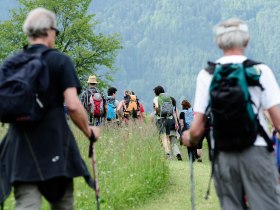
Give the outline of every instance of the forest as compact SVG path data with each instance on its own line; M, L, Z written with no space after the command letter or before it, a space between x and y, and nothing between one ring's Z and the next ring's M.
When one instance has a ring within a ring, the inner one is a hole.
M169 94L176 98L178 103L183 97L193 102L197 73L206 66L208 60L214 61L222 55L214 42L213 27L222 20L232 17L236 17L245 20L249 26L251 38L246 54L250 58L268 64L273 70L279 82L280 81L279 58L280 42L279 38L280 30L280 5L278 0L214 0L210 1L204 0L197 1L193 0L164 0L160 1L154 0L92 0L88 13L95 14L95 19L98 23L95 28L95 33L110 34L116 33L120 35L123 49L119 51L115 65L119 71L113 75L114 81L109 84L118 88L118 98L121 99L125 89L133 89L144 105L147 111L152 111L152 100L154 96L153 88L158 85L162 85ZM16 0L1 0L0 12L0 19L5 21L9 16L8 10L19 7ZM100 72L106 67L100 66Z

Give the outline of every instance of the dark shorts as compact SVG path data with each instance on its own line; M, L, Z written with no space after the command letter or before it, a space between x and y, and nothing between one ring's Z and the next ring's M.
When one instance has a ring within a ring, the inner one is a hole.
M157 119L156 124L157 127L159 131L159 134L163 134L170 135L170 119L162 118L161 119Z

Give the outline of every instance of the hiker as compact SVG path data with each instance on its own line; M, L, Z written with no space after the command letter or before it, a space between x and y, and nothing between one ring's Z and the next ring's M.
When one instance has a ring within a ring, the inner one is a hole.
M174 118L176 119L175 112L174 113L171 97L167 94L166 94L163 87L161 86L157 86L153 89L156 97L153 100L153 102L154 110L156 114L156 125L159 131L160 137L161 142L165 150L166 157L169 159L171 150L170 145L169 134L170 136L170 119L171 121L173 117ZM179 129L178 128L178 123L179 122L175 121L175 130ZM162 105L165 104L164 106Z
M105 118L107 112L107 108L106 101L104 96L98 88L97 86L98 82L95 75L92 75L88 77L88 88L81 93L80 99L84 107L87 111L88 115L89 123L93 125L100 126L102 122L102 119Z
M139 101L139 118L140 122L144 123L145 121L145 109L142 102Z
M178 114L178 110L176 106L176 102L175 98L171 97L173 107L175 115L170 121L170 133L169 138L172 150L172 154L180 161L182 160L181 154L177 143L179 135L178 133L179 123ZM175 126L175 121L178 125L176 130Z
M182 129L182 131L188 130L190 127L193 121L194 117L194 113L192 108L190 102L185 99L181 101L182 110L179 116L179 122ZM193 162L196 158L200 163L202 161L198 158L197 151L197 146L194 148L188 148L188 155L190 155L192 150L193 157L192 155L193 160L192 158Z
M107 93L108 95L106 99L107 105L107 117L106 115L107 122L117 122L118 120L117 109L117 105L118 107L119 102L120 101L116 100L117 89L114 87L109 87Z
M49 74L50 85L46 92L46 98L40 102L47 105L45 113L43 117L40 121L11 123L7 132L0 146L0 167L0 198L3 194L8 197L12 186L14 187L15 209L18 210L24 209L37 210L41 208L42 198L43 195L49 203L51 209L74 209L73 180L74 177L83 176L88 184L93 188L93 181L84 161L83 161L74 137L67 123L65 116L63 103L65 102L69 115L73 122L84 134L87 138L95 136L96 141L99 136L99 128L88 125L87 116L86 112L83 106L79 101L78 94L81 88L75 69L70 57L56 50L51 50L55 45L55 40L59 33L57 27L55 14L53 12L43 8L37 8L29 12L23 24L23 30L28 38L29 45L26 49L26 53L35 53L46 49L42 59L46 63ZM5 193L1 190L7 190ZM46 79L38 77L42 80Z
M143 123L145 119L145 118L144 114L145 110L143 105L139 100L138 98L139 110L137 113L138 118L137 116L138 120L139 118L139 122ZM131 90L132 95L135 95L134 91Z
M118 115L120 120L125 122L126 125L128 125L128 122L131 120L135 121L137 118L139 114L139 103L137 97L134 95L133 95L131 90L126 90L124 93L124 99L121 101L120 102L117 109Z
M216 86L217 89L209 89L218 82L212 79L221 72L230 71L229 68L236 69L230 72L236 73L241 72L240 76L244 76L244 67L249 64L245 62L247 58L244 53L250 39L248 26L244 21L234 18L221 22L215 29L216 36L215 39L217 45L223 52L223 56L216 61L215 70L211 73L211 68L201 70L198 75L195 96L194 110L196 115L190 129L184 132L182 137L183 143L189 147L195 146L198 142L203 134L206 121L206 112L210 98L212 100L211 109L213 116L213 121L214 151L215 155L212 161L214 165L214 178L216 191L219 198L222 210L233 209L248 209L246 205L244 197L246 196L249 207L249 209L259 210L271 210L280 209L280 199L278 179L278 174L271 147L271 142L267 137L268 128L262 111L267 110L272 121L277 130L280 131L280 110L278 106L280 103L279 87L271 69L266 64L255 64L251 69L253 74L259 76L257 86L242 89L238 88L232 89L224 83L224 86ZM240 120L232 127L225 127L223 123L218 120L227 118L227 113L230 113L230 109L225 113L217 114L229 105L233 109L232 104L245 111L239 114L235 114L225 122L230 123L240 116L243 116L246 124L241 128L238 127L244 123ZM239 95L235 94L229 96L228 100L223 101L214 101L215 97L225 97L225 95L216 94L216 90L224 90L218 88L226 88L225 90L238 91L244 93ZM248 134L256 133L256 129L258 133L253 138L239 138L243 133ZM245 102L253 105L240 107L244 100L250 96L251 101ZM240 129L235 133L227 134L236 127ZM235 102L234 98L240 96L243 101L238 100ZM245 126L253 125L252 129L247 130ZM212 108L224 104L220 109L214 109ZM217 134L227 137L222 140ZM254 113L258 115L259 125L256 119ZM236 148L237 144L245 147ZM246 91L249 91L249 95L245 96ZM253 110L253 115L248 110ZM221 80L221 82L226 82L226 80ZM246 74L247 78L251 75Z

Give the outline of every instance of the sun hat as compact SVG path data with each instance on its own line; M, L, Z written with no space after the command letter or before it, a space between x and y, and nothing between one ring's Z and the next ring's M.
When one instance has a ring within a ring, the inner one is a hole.
M93 75L91 77L90 75L87 82L91 84L98 83L100 82L97 82L96 77L97 76Z

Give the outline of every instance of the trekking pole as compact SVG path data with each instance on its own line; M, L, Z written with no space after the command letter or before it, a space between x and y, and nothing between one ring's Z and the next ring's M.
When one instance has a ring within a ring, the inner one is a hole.
M93 131L90 138L89 155L89 157L92 157L93 173L94 183L94 187L96 198L97 210L100 210L100 206L99 193L99 189L98 180L97 171L96 160L95 151L94 142L96 141Z
M192 150L189 151L190 161L190 184L191 196L192 210L195 210L194 195L195 197L194 192L194 185L193 170L193 154Z

